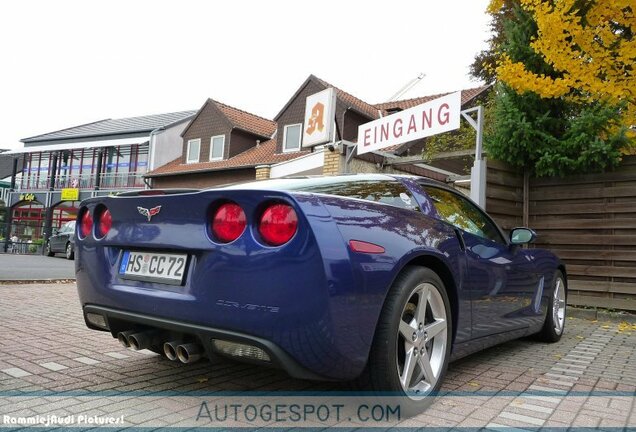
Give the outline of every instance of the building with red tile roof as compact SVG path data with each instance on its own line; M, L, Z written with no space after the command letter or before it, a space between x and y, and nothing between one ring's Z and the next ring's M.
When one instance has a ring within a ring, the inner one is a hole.
M298 175L321 172L324 161L314 153L322 152L322 148L302 148L302 135L307 97L329 88L334 88L336 97L335 118L335 142L356 143L358 126L381 117L424 103L449 93L374 104L369 103L311 74L295 92L274 118L270 120L211 99L206 101L182 133L183 147L181 156L147 174L152 181L153 187L203 187L262 178L258 173L258 168L267 168L266 175L281 172ZM388 155L399 156L419 154L426 143L424 139L385 148L378 152L355 156L359 162L382 166L382 162ZM462 108L469 106L486 94L489 85L460 91ZM443 179L445 174L425 169L420 166L400 166L402 171ZM285 169L275 169L285 165Z

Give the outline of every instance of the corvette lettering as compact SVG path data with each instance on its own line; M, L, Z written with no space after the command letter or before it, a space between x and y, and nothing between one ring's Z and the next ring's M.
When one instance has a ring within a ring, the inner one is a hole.
M255 310L274 313L278 313L280 309L279 307L263 305L249 304L250 303L242 304L237 302L219 299L216 303L217 306L231 307L232 308L247 310Z

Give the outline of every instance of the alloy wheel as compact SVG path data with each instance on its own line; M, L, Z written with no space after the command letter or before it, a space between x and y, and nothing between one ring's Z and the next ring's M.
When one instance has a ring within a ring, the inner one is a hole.
M555 285L552 311L553 315L553 320L555 333L559 335L563 332L564 325L566 304L564 284L562 279L558 278Z
M397 365L399 380L403 390L411 400L420 400L430 393L435 387L444 367L448 339L446 311L443 298L436 286L429 283L422 283L414 288L402 312L398 330L397 347Z

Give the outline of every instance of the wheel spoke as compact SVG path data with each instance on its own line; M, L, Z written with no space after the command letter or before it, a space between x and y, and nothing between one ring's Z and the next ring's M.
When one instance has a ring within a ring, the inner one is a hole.
M409 350L406 351L404 366L402 373L400 376L400 381L404 390L408 391L409 387L412 377L415 366L417 362L417 358L415 355L415 349L412 345Z
M408 323L402 320L401 320L399 325L399 329L400 333L405 339L408 343L412 342L412 335L417 330Z
M432 386L436 383L436 378L433 371L427 354L426 353L418 357L418 363L420 367L424 373L424 380Z
M447 324L445 320L441 319L437 319L436 321L432 323L425 326L424 329L427 335L427 340L432 340L436 336L447 329Z
M418 302L415 313L416 326L417 325L425 323L427 304L428 304L429 290L428 286L424 285L421 289L419 293L419 297Z

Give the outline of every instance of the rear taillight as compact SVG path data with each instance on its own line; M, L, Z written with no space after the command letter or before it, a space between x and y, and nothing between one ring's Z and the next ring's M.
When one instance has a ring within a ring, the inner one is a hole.
M97 221L96 222L96 234L99 238L103 238L108 233L112 226L112 216L109 210L104 207L96 217Z
M89 210L87 209L86 209L81 217L80 224L80 233L82 237L83 238L87 237L91 232L93 224L93 220Z
M297 230L298 222L297 214L293 208L286 204L279 204L273 204L267 207L262 214L258 228L260 235L265 242L272 246L279 246L288 242L295 234Z
M218 208L214 214L211 227L214 237L219 241L226 243L234 241L241 236L246 227L246 215L242 208L237 203L225 203Z

